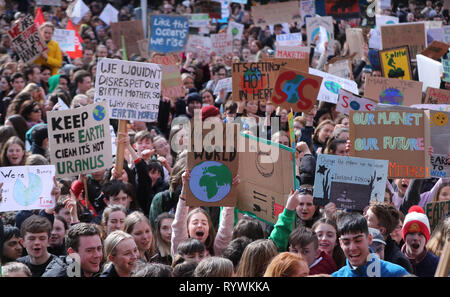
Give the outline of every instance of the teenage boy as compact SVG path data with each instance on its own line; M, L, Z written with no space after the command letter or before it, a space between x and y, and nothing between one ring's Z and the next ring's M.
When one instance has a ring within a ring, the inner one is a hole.
M325 251L319 251L318 238L316 233L307 228L300 226L295 229L289 236L289 252L301 255L307 262L309 267L309 275L322 274L330 274L337 271L337 267L332 257Z
M94 224L86 223L79 223L70 228L65 238L65 243L67 250L68 257L60 257L61 261L48 266L46 272L41 276L46 277L93 277L100 271L103 254L102 249L102 243L99 229Z
M398 277L408 275L408 272L401 266L382 260L374 253L370 250L369 246L372 242L372 237L369 233L367 222L365 218L360 213L344 213L338 220L338 233L340 245L347 259L346 266L335 272L331 276L340 277Z
M405 243L401 249L403 253L410 261L413 269L413 274L420 277L434 277L439 261L439 257L426 250L426 244L430 238L430 228L429 221L423 210L420 206L412 206L405 217L404 224L402 230L402 236Z
M33 215L24 220L21 226L22 245L26 248L28 255L17 259L17 262L27 265L31 272L33 277L40 277L45 271L47 267L55 262L60 262L61 260L57 256L50 254L47 250L49 244L49 240L52 228L51 222L47 218L37 215Z

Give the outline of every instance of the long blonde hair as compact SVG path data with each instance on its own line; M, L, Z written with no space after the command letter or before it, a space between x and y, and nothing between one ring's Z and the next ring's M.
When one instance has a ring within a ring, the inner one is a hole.
M135 225L141 222L146 222L148 225L150 229L151 235L152 233L151 245L149 249L144 252L146 259L144 260L148 261L150 260L152 256L156 253L156 245L155 236L154 236L150 222L148 219L142 212L138 211L134 211L126 217L123 228L124 231L129 234L132 234Z
M126 239L134 239L131 235L125 232L120 230L118 230L111 232L106 238L103 243L104 249L104 254L105 260L109 262L109 256L115 256L116 254L116 250L115 250L118 244L122 241Z
M429 241L427 242L426 247L429 251L439 257L441 257L442 251L447 241L450 241L450 217L447 217L444 221L440 222L433 232L431 237Z

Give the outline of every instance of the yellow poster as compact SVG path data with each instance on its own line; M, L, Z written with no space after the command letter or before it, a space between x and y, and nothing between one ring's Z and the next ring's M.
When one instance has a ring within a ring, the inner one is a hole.
M395 78L405 80L412 80L412 77L410 63L409 51L407 46L403 47L384 50L379 51L382 72L384 77L389 78Z

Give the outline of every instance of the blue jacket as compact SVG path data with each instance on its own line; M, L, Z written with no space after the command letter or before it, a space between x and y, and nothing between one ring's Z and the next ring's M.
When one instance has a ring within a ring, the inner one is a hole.
M371 253L371 260L369 261L363 266L353 269L350 265L347 258L346 265L339 270L331 274L334 277L400 277L409 274L404 268L396 264L391 263L380 259L375 253ZM379 266L374 262L379 260ZM378 271L378 266L379 268L379 274Z

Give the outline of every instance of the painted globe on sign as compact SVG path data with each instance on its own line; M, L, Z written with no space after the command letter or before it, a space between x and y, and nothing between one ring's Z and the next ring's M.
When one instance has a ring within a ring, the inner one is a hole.
M339 94L339 90L341 87L341 85L340 84L333 81L326 81L324 84L325 88L329 91L335 94Z
M104 107L100 105L98 105L94 108L93 112L93 116L96 121L100 121L103 120L106 114Z
M380 103L395 105L402 105L404 98L402 92L397 89L393 88L388 88L386 89L380 93L380 98L379 96Z
M189 186L191 191L196 198L202 201L211 203L220 201L226 197L231 190L232 176L230 171L227 166L219 162L213 161L205 161L196 165L191 171L191 176L189 182Z

